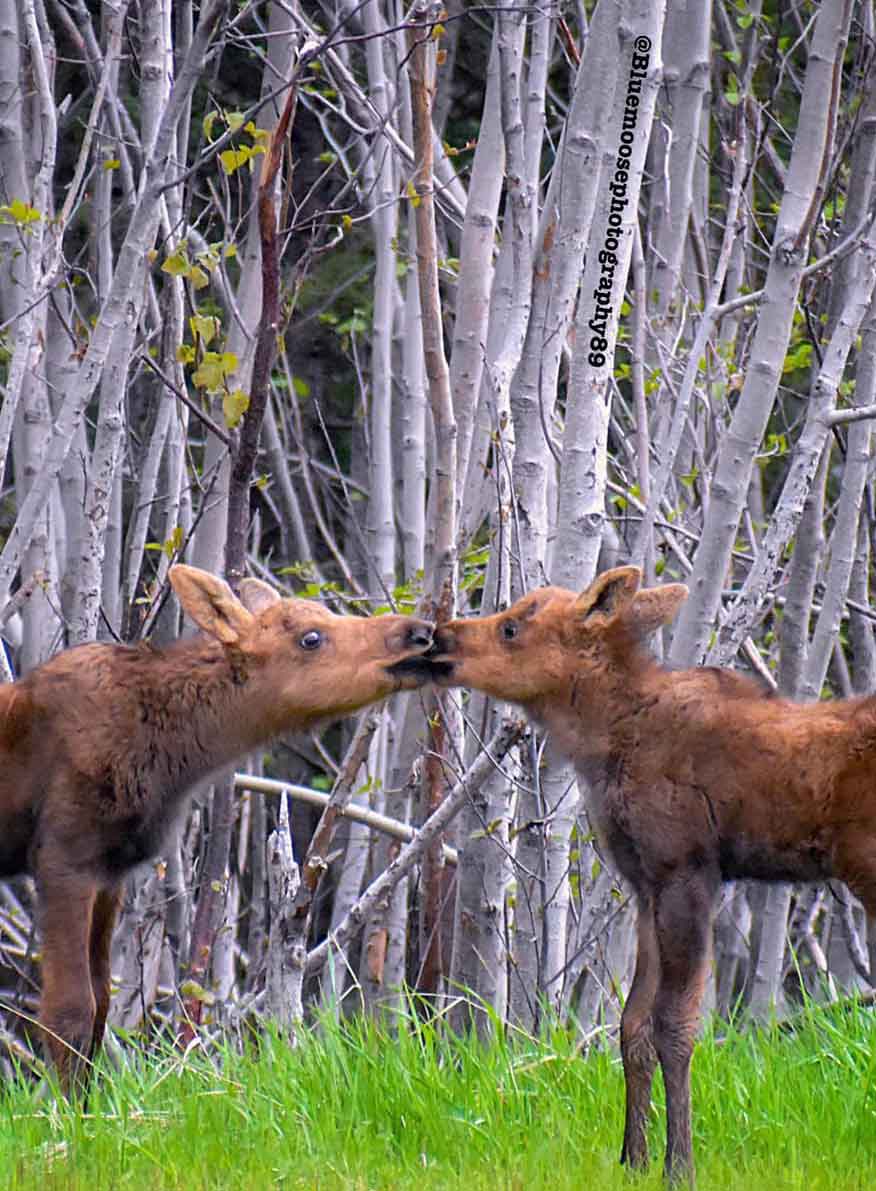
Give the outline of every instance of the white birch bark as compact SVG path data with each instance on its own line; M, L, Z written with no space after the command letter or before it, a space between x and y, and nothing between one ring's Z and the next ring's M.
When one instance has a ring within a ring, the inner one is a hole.
M396 242L398 234L397 203L398 185L392 152L388 144L382 142L377 148L375 185L371 195L371 220L374 237L375 276L372 332L370 348L371 376L368 414L369 436L369 497L365 531L369 552L368 565L377 582L376 590L392 591L395 585L395 527L393 511L392 380L392 354L396 291ZM389 123L393 118L396 101L385 59L392 47L385 33L387 27L379 2L366 4L363 10L370 99L382 121Z
M653 253L649 284L654 294L654 314L658 320L674 323L670 307L679 305L683 254L688 243L688 227L692 212L694 192L694 169L700 145L702 116L709 90L710 44L712 25L712 0L693 4L686 0L669 0L662 46L664 65L665 120L671 139L662 172L667 184L657 189L666 195L666 203L651 202Z
M138 326L128 318L113 339L101 374L95 443L88 467L72 621L72 640L77 643L93 640L97 637L103 582L106 534L125 426L126 379ZM168 4L155 4L146 15L143 31L142 139L145 145L151 145L168 96L172 73L169 8ZM98 241L98 270L102 297L110 293L113 265L109 226L109 203L101 207L103 232ZM123 13L111 14L107 37L114 48L120 45ZM105 64L110 90L115 93L118 81L118 57L111 53ZM97 153L97 165L102 174L102 192L107 193L110 177L103 167L106 154ZM145 260L139 270L139 285L143 286L145 279Z
M618 75L610 137L604 143L597 208L592 225L591 244L582 280L571 366L560 474L557 542L552 555L551 573L561 583L589 582L595 570L605 516L606 450L610 394L608 390L621 307L630 263L638 200L661 68L659 50L665 6L630 3L624 14L628 37ZM636 49L637 42L652 47L643 54Z
M570 372L560 472L556 535L550 569L552 582L581 589L594 578L605 519L605 486L607 475L608 389L624 291L630 265L639 197L661 68L659 50L664 14L664 5L629 4L624 13L627 35L616 76L612 121L604 139L587 258L582 279ZM565 970L568 931L570 842L578 808L578 790L574 771L548 748L541 785L544 840L542 904L539 908L542 937L541 989L549 1004L559 1009L565 995L560 974ZM643 54L635 47L647 45L652 48Z
M22 559L42 515L52 487L83 418L86 407L97 386L117 331L126 324L136 326L142 302L142 267L157 231L162 188L173 151L177 124L188 97L201 74L209 45L225 6L225 0L213 0L204 8L191 50L181 68L160 125L153 148L144 165L136 205L119 252L111 290L93 328L75 383L62 402L40 469L18 511L18 516L0 556L0 603L5 602Z
M825 352L823 365L813 387L805 424L794 450L794 455L781 496L771 516L770 523L741 591L725 613L710 659L713 664L725 665L734 657L744 637L748 633L774 577L778 560L796 527L831 428L840 380L863 318L870 302L876 277L876 232L871 228L860 250L861 259L866 265L849 288L847 301ZM823 636L819 646L826 671L828 643Z
M514 852L509 833L517 791L504 772L492 772L473 794L461 813L458 826L459 860L456 877L453 943L450 962L450 987L455 998L449 1016L455 1029L462 1031L473 1025L480 1036L489 1036L496 1022L505 1020L508 1001L508 971L510 955L508 931L508 893L514 867ZM492 547L488 560L481 602L482 610L497 610L509 601L511 573L510 494L507 474L500 474L496 505L491 522ZM476 755L484 740L493 737L509 709L475 693L467 707L468 756Z
M360 821L350 821L342 864L335 888L329 930L334 932L360 896L365 884L371 850L371 833L367 825ZM337 1012L345 997L355 973L346 954L337 952L328 970L323 975L322 1002ZM351 802L364 808L370 805L371 775L378 763L379 738L372 741L367 765L363 765L355 776Z
M288 803L284 794L281 800L278 826L267 840L267 865L271 917L266 988L266 1013L285 1039L294 1045L303 1017L303 1007L301 999L301 973L303 969L304 956L290 953L285 941L290 930L288 920L292 912L300 881L299 867L295 862L289 825Z
M456 298L454 333L450 363L450 386L453 397L458 431L457 518L462 519L464 490L474 441L489 321L498 210L504 175L505 154L500 115L500 60L498 43L501 24L494 24L484 105L472 168L460 245L460 272Z
M401 438L401 506L400 531L404 579L410 583L423 570L425 546L427 402L425 388L425 366L420 328L420 303L418 281L415 270L411 267L406 274L402 332L402 389L399 427ZM416 230L413 210L409 210L407 223L408 241L413 256L416 252Z
M599 159L617 71L617 47L621 15L620 5L601 3L592 24L585 57L576 75L576 88L538 234L539 253L533 270L531 303L518 305L526 319L524 340L520 347L510 335L493 371L499 409L507 359L516 365L509 401L514 435L513 465L514 519L519 528L513 548L518 560L512 586L516 595L547 578L547 540L554 523L548 509L552 467L550 435L560 358L570 323L583 253L596 204L596 175L592 164ZM541 856L544 841L540 824L548 819L540 769L536 764L523 786L517 807L516 850L517 883L508 999L510 1018L523 1028L532 1029L537 1022L538 990L544 988L543 943L545 894ZM532 206L537 178L530 173L522 196L524 211ZM535 108L530 104L528 148L530 168L535 148ZM557 909L565 904L562 881L553 883L551 905ZM534 247L523 239L525 227L515 233L526 247L519 255L530 267ZM509 147L509 168L514 169L507 100L502 99ZM554 771L549 757L545 772L551 798ZM555 785L568 789L569 776L561 771Z
M388 1021L404 1009L409 935L413 927L409 920L409 877L403 877L379 902L374 912L369 915L364 929L361 979L366 1005L377 1006ZM411 821L411 812L418 786L419 771L418 758L422 726L418 699L408 698L396 702L397 741L388 741L391 758L384 761L384 771L389 775L383 803L385 814L393 821L406 824ZM401 848L400 838L380 835L373 840L374 873L377 877L396 860ZM373 987L368 986L372 976L379 976Z
M699 377L699 366L713 334L735 246L738 242L738 226L743 187L749 174L750 160L748 127L744 111L738 122L734 151L732 179L726 203L722 241L697 330L688 354L678 391L671 404L671 416L665 414L654 436L654 445L659 465L650 487L644 515L631 552L633 562L642 565L652 547L651 537L654 523L669 489L671 478L677 469L677 463ZM661 269L660 261L666 259L666 285L679 267L692 207L688 191L694 162L686 154L670 152L670 164L677 187L681 189L688 212L682 225L670 216L663 221L662 252L658 249L656 271ZM660 362L672 356L675 320L668 319L669 302L681 303L681 294L671 297L666 288L658 299L662 312L662 336L664 343ZM696 85L684 89L687 101L684 105L690 126L696 105ZM677 245L673 237L681 236L682 243Z
M42 9L30 1L22 6L21 17L33 88L27 88L29 112L24 120L30 135L22 142L26 172L33 182L28 202L40 215L32 235L24 235L24 306L16 316L17 329L10 369L10 387L0 417L8 413L14 436L16 497L19 505L27 499L46 453L51 434L52 411L46 379L47 305L37 299L43 280L41 273L44 261L52 253L52 217L55 213L50 190L56 155L57 122L52 93L54 53L54 43L42 20ZM48 657L61 634L53 608L57 600L57 575L50 505L47 501L35 523L23 560L25 575L41 578L32 598L22 607L21 669L25 671ZM4 454L0 467L6 466Z
M816 191L829 162L843 54L851 8L844 0L826 0L818 12L786 187L779 210L761 307L745 380L729 426L720 445L708 510L690 584L690 596L679 614L670 657L680 665L703 657L720 598L720 587L713 578L726 572L754 461L773 403L792 325L792 319L812 229Z

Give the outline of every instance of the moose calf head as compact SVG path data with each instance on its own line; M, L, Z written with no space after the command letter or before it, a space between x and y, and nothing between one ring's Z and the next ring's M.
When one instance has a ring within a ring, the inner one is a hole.
M345 715L400 690L416 688L431 676L430 666L422 658L432 643L432 624L411 617L392 615L369 618L337 615L312 600L282 598L270 585L249 577L241 582L239 599L222 579L181 563L170 569L170 580L186 613L201 629L221 643L238 666L240 677L271 694L272 733L292 724L303 727L318 720Z
M535 709L554 700L566 703L573 685L585 693L591 683L623 682L632 658L637 657L646 639L675 616L688 591L681 583L640 590L641 570L627 565L603 573L581 594L558 587L546 587L527 594L506 610L489 616L451 621L436 630L432 656L435 680L443 686L470 686L494 697Z

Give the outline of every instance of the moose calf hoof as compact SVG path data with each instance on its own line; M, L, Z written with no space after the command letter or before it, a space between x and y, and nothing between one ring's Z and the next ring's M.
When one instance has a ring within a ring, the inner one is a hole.
M72 1023L72 1015L62 1015L44 1019L41 1023L44 1030L46 1056L56 1070L61 1090L67 1098L84 1098L88 1086L93 1048L93 1030L91 1017L77 1014L75 1027Z
M693 1188L695 1184L695 1173L692 1161L671 1161L667 1160L664 1172L665 1180L672 1188Z
M632 1146L624 1142L619 1163L632 1172L639 1173L644 1173L649 1165L649 1155L647 1146Z

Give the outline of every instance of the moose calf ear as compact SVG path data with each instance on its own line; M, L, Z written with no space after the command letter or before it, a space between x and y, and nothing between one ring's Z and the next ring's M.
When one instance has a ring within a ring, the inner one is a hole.
M581 619L596 612L609 616L618 613L631 602L640 585L642 576L640 568L633 566L624 566L611 569L598 576L585 591L581 593L574 605L575 614Z
M251 614L257 615L266 608L281 601L281 597L277 591L267 583L255 578L244 578L240 584L240 601Z
M635 595L629 614L638 634L644 639L663 625L671 622L688 595L688 589L684 584L674 583L659 587L646 589Z
M182 607L192 621L204 631L226 645L236 645L244 631L252 624L253 616L235 596L225 581L202 570L182 564L178 564L170 568L169 578Z

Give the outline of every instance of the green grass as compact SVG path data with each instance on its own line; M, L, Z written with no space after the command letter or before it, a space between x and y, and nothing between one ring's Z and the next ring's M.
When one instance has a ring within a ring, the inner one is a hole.
M581 1058L566 1034L487 1046L445 1038L428 1025L389 1036L372 1025L324 1028L294 1052L271 1040L251 1055L226 1054L215 1064L203 1056L139 1055L125 1071L100 1075L85 1114L17 1084L0 1093L0 1187L66 1191L238 1188L400 1189L466 1191L659 1188L663 1133L662 1091L658 1077L652 1136L653 1170L633 1180L616 1165L622 1129L623 1078L616 1057L603 1050ZM721 1042L709 1034L698 1047L694 1063L695 1144L699 1188L848 1191L876 1186L876 1012L853 1005L841 1011L806 1010L793 1029L730 1034Z

